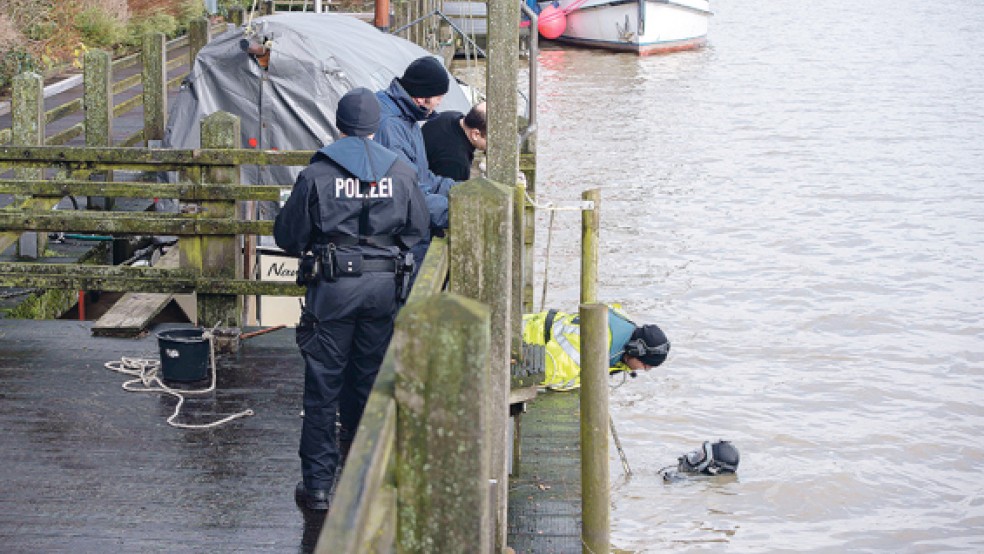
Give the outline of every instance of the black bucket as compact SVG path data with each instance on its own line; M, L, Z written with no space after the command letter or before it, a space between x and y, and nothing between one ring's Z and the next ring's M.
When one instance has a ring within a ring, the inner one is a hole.
M161 362L161 378L167 381L188 382L199 381L208 378L210 355L210 345L208 340L204 338L204 331L200 329L173 329L157 333Z

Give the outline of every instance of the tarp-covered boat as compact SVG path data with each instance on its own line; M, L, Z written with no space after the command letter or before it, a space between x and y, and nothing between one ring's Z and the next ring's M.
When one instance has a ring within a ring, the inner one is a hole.
M240 117L243 148L289 150L316 150L340 137L334 121L338 100L350 89L361 86L376 90L384 89L415 59L429 54L426 50L400 37L381 32L372 26L353 17L335 13L286 13L257 18L238 32L227 32L215 38L202 49L170 112L164 146L176 148L200 148L200 120L216 111L225 111ZM243 167L243 180L248 183L292 185L301 168ZM450 88L439 109L467 112L471 104L453 77Z

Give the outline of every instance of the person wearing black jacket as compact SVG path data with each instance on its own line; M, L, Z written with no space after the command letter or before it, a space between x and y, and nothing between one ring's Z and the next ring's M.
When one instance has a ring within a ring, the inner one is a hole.
M371 139L379 125L380 109L375 95L366 88L355 88L340 99L335 121L342 138L319 150L298 177L290 195L276 219L274 229L275 242L288 254L302 256L298 279L308 287L295 338L305 363L304 414L299 452L303 478L294 491L300 506L313 510L327 510L341 451L352 441L392 333L404 276L413 269L405 263L409 249L427 234L429 217L425 200L417 182L417 170ZM336 412L342 428L336 441Z
M454 111L447 111L428 121L421 127L430 170L437 175L450 178L458 182L467 181L471 176L471 167L476 149L485 151L487 143L487 124L485 102L479 102L466 114Z

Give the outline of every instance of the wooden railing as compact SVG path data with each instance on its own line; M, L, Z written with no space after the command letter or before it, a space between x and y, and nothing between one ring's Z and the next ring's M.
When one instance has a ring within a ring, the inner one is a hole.
M91 95L74 99L46 110L43 106L43 94L31 95L26 100L40 103L45 126L80 113L86 105L89 112L100 108L107 111L109 119L117 118L144 104L148 112L166 115L163 103L167 96L167 90L175 88L188 75L186 70L169 79L167 75L184 64L190 70L198 52L208 41L211 35L225 30L225 24L210 27L205 17L190 21L188 34L166 42L163 33L153 33L145 37L142 51L111 61L108 53L97 50L87 52L83 59L85 75L82 79L90 90L102 83L108 98L98 100ZM65 144L83 134L87 135L87 145L94 145L88 139L93 130L86 120L78 122L60 131L46 136L42 131L43 144L50 145ZM142 129L117 142L122 146L134 146L152 134ZM11 143L16 131L13 127L0 129L0 145ZM114 104L113 96L139 90L143 91ZM113 75L129 73L131 68L139 64L142 70L117 80ZM187 57L177 57L176 52L188 47ZM81 86L81 80L75 77L75 81ZM160 71L148 71L155 67ZM163 134L163 122L159 131Z
M0 210L0 251L6 250L25 231L62 231L116 235L179 235L180 269L15 262L0 263L0 287L31 287L47 289L164 292L198 292L198 322L204 326L224 322L237 326L241 325L241 295L300 295L304 290L290 283L262 282L243 278L241 249L246 235L272 235L273 221L237 220L237 201L279 201L282 187L290 188L291 182L278 185L240 185L238 168L244 164L302 166L311 158L312 151L273 152L239 149L239 123L237 118L221 111L202 120L202 150L184 150L122 148L0 147L0 167L16 169L16 178L0 179L0 193L17 195L17 205ZM181 213L51 210L65 195L178 199ZM92 173L120 169L143 171L156 175L177 172L188 176L188 181L176 183L102 182L86 180Z

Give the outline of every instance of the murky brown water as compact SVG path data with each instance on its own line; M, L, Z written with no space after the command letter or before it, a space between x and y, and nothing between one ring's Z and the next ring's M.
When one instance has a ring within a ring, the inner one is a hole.
M621 302L641 320L659 322L674 343L666 365L613 391L611 408L635 476L625 480L613 450L613 543L628 551L984 552L984 317L984 2L744 0L716 2L708 49L650 58L566 49L541 53L539 198L569 205L587 187L603 190L601 300ZM665 484L656 471L706 439L731 438L743 453L738 478ZM577 309L579 213L557 212L550 260L548 306ZM540 249L546 245L547 217L541 212L537 230ZM537 269L536 304L543 277L543 251Z

